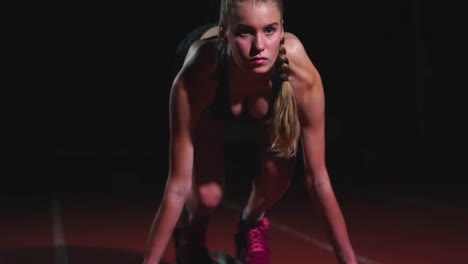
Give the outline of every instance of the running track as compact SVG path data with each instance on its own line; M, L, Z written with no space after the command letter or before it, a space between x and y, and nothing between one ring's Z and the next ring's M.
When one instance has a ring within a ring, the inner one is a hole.
M23 196L9 196L1 198L0 238L0 264L136 264L141 263L149 228L161 198L162 184L150 191L145 190L129 193L88 193L84 194L63 192L59 195ZM467 203L445 195L443 200L433 195L409 195L383 189L371 191L355 191L349 186L338 186L336 193L346 219L353 244L362 264L459 264L468 263L466 251L468 247L468 216ZM318 215L314 215L309 199L299 184L293 184L285 197L268 212L271 224L270 234L274 264L304 264L308 263L327 264L337 263ZM214 213L208 233L208 242L212 251L223 251L234 255L233 235L235 231L235 220L243 197L247 194L247 189L234 187L227 192L222 206ZM174 264L174 253L171 241L164 258L164 264Z

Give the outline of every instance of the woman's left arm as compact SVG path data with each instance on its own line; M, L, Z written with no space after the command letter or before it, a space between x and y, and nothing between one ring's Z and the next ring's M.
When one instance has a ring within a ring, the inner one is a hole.
M287 47L290 64L290 81L295 90L299 118L304 165L304 182L307 190L313 201L317 202L325 221L335 253L338 259L339 263L353 264L358 263L350 241L345 221L331 185L325 159L325 103L324 92L321 78L319 73L308 57L306 52L298 39L294 38Z

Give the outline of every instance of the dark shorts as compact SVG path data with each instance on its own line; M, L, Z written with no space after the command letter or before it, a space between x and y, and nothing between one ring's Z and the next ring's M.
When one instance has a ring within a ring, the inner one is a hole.
M200 39L203 34L209 29L218 24L215 22L211 22L213 23L208 23L198 27L193 30L187 34L183 40L178 44L176 51L174 63L174 69L176 72L180 69L183 64L186 55L190 47L195 41Z

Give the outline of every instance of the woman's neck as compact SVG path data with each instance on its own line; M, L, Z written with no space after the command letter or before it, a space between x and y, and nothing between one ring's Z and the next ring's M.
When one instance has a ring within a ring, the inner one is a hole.
M261 74L250 72L240 68L232 59L229 59L227 70L227 80L231 89L231 93L238 95L242 97L256 97L265 95L266 93L270 93L272 85L272 79L273 75L272 70L265 74Z

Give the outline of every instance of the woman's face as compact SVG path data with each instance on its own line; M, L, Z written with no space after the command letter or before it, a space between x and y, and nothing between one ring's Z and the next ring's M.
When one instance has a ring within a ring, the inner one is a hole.
M229 42L231 54L236 63L242 68L260 74L267 73L274 66L278 53L280 43L284 33L281 15L280 11L275 4L267 3L256 3L248 2L237 6L234 17L231 20L226 33L227 41Z

